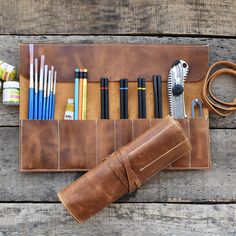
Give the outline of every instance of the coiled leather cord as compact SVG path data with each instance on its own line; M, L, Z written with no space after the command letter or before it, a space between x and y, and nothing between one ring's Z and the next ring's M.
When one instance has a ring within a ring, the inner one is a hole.
M211 111L221 116L226 116L230 114L234 111L236 110L236 96L232 102L226 102L222 101L213 95L212 91L211 90L212 86L212 82L220 76L220 75L227 74L233 75L236 80L236 66L233 62L225 61L220 61L215 63L209 68L205 77L205 80L202 93L202 99L204 103L209 109ZM224 66L228 68L219 69L212 73L212 70L220 66Z

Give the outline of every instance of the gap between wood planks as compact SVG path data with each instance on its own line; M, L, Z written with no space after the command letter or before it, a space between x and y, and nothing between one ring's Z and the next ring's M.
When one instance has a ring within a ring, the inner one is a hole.
M112 202L111 204L123 205L124 204L162 204L171 205L175 204L184 205L228 205L236 205L236 201L230 202L212 202L208 201L202 202L174 202L170 201L166 202L165 201L161 202L148 202L144 201L146 202ZM53 202L47 201L0 201L0 204L56 204L54 205L61 204L61 202L59 201L51 201Z
M236 36L220 35L216 35L198 34L199 35L193 34L158 34L152 33L154 34L140 33L136 33L112 34L75 34L72 33L68 34L51 34L53 33L47 34L27 34L19 33L21 34L16 33L14 33L9 34L0 34L0 38L2 36L23 36L27 37L27 36L31 37L36 36L46 37L55 36L67 36L65 37L74 36L93 36L97 37L101 36L108 37L120 37L124 36L135 37L173 37L192 38L207 38L211 39L214 38L221 39L219 38L226 39L236 39Z

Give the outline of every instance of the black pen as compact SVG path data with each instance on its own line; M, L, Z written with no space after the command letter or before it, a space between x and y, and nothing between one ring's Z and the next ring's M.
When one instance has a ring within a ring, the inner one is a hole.
M154 103L154 116L155 118L159 118L159 114L158 101L158 82L157 77L159 76L153 75L153 87Z
M146 118L146 82L144 78L142 78L141 82L142 88L141 92L142 90L142 118Z
M105 80L106 79L102 78L100 80L100 91L101 95L100 98L101 102L100 100L101 104L101 119L105 119L105 92L104 94L105 90L104 91L105 84Z
M142 118L143 111L142 108L143 110L142 103L142 78L138 78L137 81L138 88L137 86L138 94L138 118Z
M154 75L153 78L153 85L154 101L154 117L157 118L162 118L162 83L161 76L159 75Z
M128 79L124 79L124 119L128 119Z
M105 105L105 119L109 119L109 82L108 78L105 78L104 81L104 89Z
M124 81L122 78L120 81L120 119L124 119Z
M162 80L160 75L158 75L157 80L157 85L158 101L158 114L159 114L158 118L162 118L163 117L162 104Z

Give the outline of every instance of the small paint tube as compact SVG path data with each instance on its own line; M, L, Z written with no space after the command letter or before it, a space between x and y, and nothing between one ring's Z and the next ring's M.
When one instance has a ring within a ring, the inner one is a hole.
M64 120L73 120L74 118L74 99L68 99L67 102L66 109L64 117Z

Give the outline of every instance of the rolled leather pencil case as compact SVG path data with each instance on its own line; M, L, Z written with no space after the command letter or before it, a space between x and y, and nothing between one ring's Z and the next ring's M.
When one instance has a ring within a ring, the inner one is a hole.
M192 149L188 139L179 123L168 116L152 127L143 134L139 136L125 146L120 148L103 160L100 164L66 187L57 194L60 200L73 217L80 223L85 221L100 210L124 195L133 191L139 187L148 179L158 172L164 169L173 162L180 158Z

